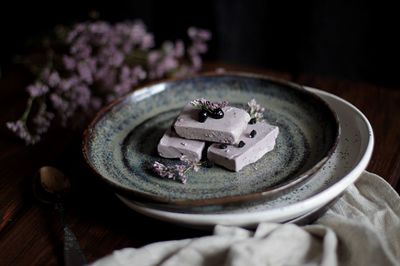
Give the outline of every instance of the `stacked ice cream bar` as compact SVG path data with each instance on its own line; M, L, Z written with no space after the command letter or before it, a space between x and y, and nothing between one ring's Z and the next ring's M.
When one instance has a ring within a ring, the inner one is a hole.
M264 121L255 122L245 110L229 106L224 106L221 108L210 109L200 108L191 102L185 106L175 121L173 125L164 135L161 139L158 145L158 151L160 156L167 158L179 158L186 155L190 160L198 161L205 159L233 171L239 171L247 165L257 161L274 148L279 131L278 127L270 125ZM208 147L206 158L202 158L205 147ZM206 145L206 142L211 142L211 145Z

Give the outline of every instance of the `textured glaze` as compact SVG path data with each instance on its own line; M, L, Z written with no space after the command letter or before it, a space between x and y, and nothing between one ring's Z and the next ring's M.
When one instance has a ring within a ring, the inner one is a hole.
M213 142L228 143L237 143L242 133L250 120L250 116L245 110L234 107L223 107L224 117L220 119L207 118L204 122L198 122L199 110L188 104L187 104L179 115L174 125L177 134L183 138L200 140Z
M148 216L162 220L187 226L211 229L217 224L254 227L261 222L286 222L301 217L300 219L308 217L321 208L325 208L333 200L341 195L349 185L356 181L360 175L365 169L371 157L374 144L374 135L370 124L364 115L352 105L334 95L318 90L313 89L312 91L324 98L337 113L341 124L341 138L334 153L324 166L310 179L298 188L272 200L266 200L220 206L205 206L187 209L183 213L181 208L179 211L167 210L165 205L156 206L128 200L120 197L123 202L133 209Z
M237 145L228 145L226 149L221 149L220 144L212 144L208 149L207 154L207 158L215 163L233 171L239 171L246 166L257 161L274 148L279 131L278 127L270 125L263 121L253 124L249 124L239 139L245 144L242 148ZM258 133L253 137L249 136L252 130Z
M168 82L163 82L139 90L114 103L100 112L85 133L83 149L85 158L91 167L106 181L115 187L121 193L139 198L178 204L192 204L197 205L223 203L261 198L275 195L294 188L309 177L325 163L337 143L339 128L335 115L321 99L296 85L263 77L241 74L226 74L224 75L209 75ZM155 176L149 167L156 159L166 164L174 163L169 159L162 159L157 154L157 143L182 108L188 101L202 97L215 101L223 99L238 107L245 105L248 101L254 98L266 109L264 116L270 124L278 126L280 131L274 150L266 155L257 162L237 173L227 171L221 167L203 168L198 172L188 174L188 183L184 185Z

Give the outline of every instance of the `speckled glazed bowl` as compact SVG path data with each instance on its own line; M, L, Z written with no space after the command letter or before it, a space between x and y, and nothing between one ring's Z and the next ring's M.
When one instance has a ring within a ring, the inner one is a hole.
M209 74L180 80L166 81L144 87L116 101L99 112L84 134L83 149L84 157L91 168L120 194L138 200L174 206L191 206L227 204L275 197L291 191L310 178L329 158L337 145L340 129L336 115L321 98L295 84L258 75L241 73L226 73L224 74ZM185 185L171 180L166 180L156 176L151 169L152 163L157 160L165 164L173 164L178 161L159 157L157 153L157 145L160 138L186 103L194 99L202 97L214 100L226 100L236 106L245 106L247 102L254 98L259 103L266 108L264 116L269 123L278 126L280 131L274 150L263 157L257 162L246 167L239 172L232 172L217 166L210 168L203 168L198 172L188 173L188 181Z

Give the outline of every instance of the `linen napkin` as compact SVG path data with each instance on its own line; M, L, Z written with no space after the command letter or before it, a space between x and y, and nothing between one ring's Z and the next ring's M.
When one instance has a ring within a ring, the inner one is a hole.
M351 185L344 194L326 213L312 225L300 226L290 224L260 223L255 231L246 230L238 227L216 226L213 235L198 238L155 243L137 249L133 248L127 248L113 252L112 254L93 263L94 266L127 265L160 265L164 266L177 265L244 265L248 266L271 265L400 265L400 197L392 187L379 176L365 171L355 184Z

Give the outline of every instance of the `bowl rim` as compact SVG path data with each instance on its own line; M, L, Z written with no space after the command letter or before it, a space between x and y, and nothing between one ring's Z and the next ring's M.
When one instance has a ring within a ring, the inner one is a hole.
M147 83L141 86L137 87L132 91L117 98L104 107L99 110L84 131L81 148L84 160L93 173L118 193L127 198L137 200L144 202L173 205L177 207L203 206L210 205L221 205L249 201L258 200L281 195L285 193L285 191L294 189L305 182L311 177L325 164L335 151L339 141L341 129L338 117L335 111L319 96L308 90L303 86L296 83L267 75L238 71L225 71L222 73L212 71L179 78L168 78ZM302 173L294 179L277 184L264 190L241 195L235 195L211 198L203 199L174 199L155 196L132 190L113 181L99 173L91 162L89 155L89 145L93 130L97 124L111 109L138 92L145 91L158 84L163 84L195 78L210 77L222 77L229 76L260 79L275 83L280 85L287 86L304 94L312 98L324 106L333 119L335 128L333 143L323 158L322 158L309 169Z
M125 204L129 203L128 207L136 207L135 211L150 217L164 221L177 224L205 229L216 224L227 223L232 226L253 227L263 221L290 223L293 218L298 216L299 213L305 214L321 207L328 202L341 195L347 187L355 182L361 177L363 173L368 174L368 172L364 172L372 156L374 144L374 135L372 127L366 116L356 107L349 102L331 93L314 88L306 87L307 89L318 93L322 97L327 97L334 101L336 106L341 105L347 107L351 113L350 116L355 116L361 120L360 126L354 125L354 128L360 129L365 128L360 135L364 135L365 141L361 141L360 150L353 155L358 156L347 173L343 175L338 175L333 183L319 187L320 190L316 189L313 194L298 201L285 205L254 213L250 212L234 213L200 213L202 214L179 212L181 213L173 212L165 209L156 209L148 205L144 205L139 202L128 201L117 194L115 195ZM343 133L339 144L344 136ZM213 219L219 221L210 221ZM254 214L257 218L253 217Z

